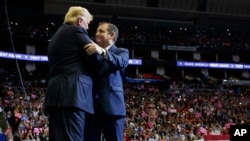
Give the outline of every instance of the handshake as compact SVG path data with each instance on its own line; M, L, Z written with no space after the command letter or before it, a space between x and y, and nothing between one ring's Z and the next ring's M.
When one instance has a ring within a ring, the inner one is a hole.
M90 43L84 46L83 48L88 55L91 55L96 53L104 56L103 57L107 56L106 55L106 50L103 48L97 45L97 44L93 42L91 43Z

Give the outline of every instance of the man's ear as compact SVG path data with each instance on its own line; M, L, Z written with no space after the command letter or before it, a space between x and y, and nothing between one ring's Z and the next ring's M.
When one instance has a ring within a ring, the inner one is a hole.
M80 18L78 18L76 22L76 23L79 27L81 24L82 19Z
M116 33L112 32L111 31L110 36L113 40L115 36L115 34Z

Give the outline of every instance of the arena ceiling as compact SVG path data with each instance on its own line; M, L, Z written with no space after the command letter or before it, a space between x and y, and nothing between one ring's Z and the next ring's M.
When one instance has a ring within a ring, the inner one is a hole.
M210 20L217 20L221 22L225 21L236 22L244 22L248 24L250 20L250 0L186 0L151 0L151 3L157 1L157 3L153 3L153 5L149 5L150 0L44 0L44 12L47 14L53 14L60 15L64 14L67 10L69 6L74 5L79 5L83 6L87 8L97 17L108 17L120 19L145 20L149 21L172 22L178 22L191 23L199 21L203 21L207 22Z
M35 0L37 1L31 0L22 1L10 0L6 0L9 11L10 19L11 17L20 18L29 18L27 19L35 18L39 19L43 15L49 15L51 19L53 15L54 16L63 16L66 12L70 6L76 5L80 5L87 8L95 17L99 17L130 21L140 21L142 24L144 21L148 21L144 23L167 23L202 24L218 24L224 26L226 25L246 28L250 31L249 25L250 21L250 0ZM0 13L5 13L4 8L1 8L2 12Z

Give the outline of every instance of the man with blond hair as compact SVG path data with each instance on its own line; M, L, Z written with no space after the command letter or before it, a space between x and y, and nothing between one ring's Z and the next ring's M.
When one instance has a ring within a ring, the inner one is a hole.
M96 55L88 55L83 49L84 46L92 42L89 37L87 32L89 23L93 20L93 17L86 8L79 6L71 6L65 16L63 24L58 29L53 36L48 46L48 61L50 73L44 107L49 119L49 141L84 141L85 113L94 113L93 104L92 90L93 82L92 78L94 70L94 66L96 62Z

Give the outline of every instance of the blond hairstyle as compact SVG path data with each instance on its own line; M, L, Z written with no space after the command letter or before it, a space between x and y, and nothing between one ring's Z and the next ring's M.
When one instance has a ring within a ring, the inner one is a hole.
M79 6L71 6L68 10L68 11L65 16L64 18L64 22L62 23L66 24L64 23L70 24L74 24L77 20L79 18L84 17L82 16L87 17L87 18L90 23L93 19L93 15L91 15L87 9L83 7Z

